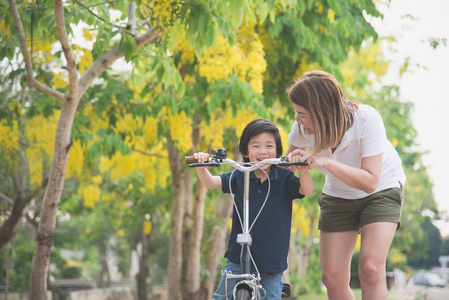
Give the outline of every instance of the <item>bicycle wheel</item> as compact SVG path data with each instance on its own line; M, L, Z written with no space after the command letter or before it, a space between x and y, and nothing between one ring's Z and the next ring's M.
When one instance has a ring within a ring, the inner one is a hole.
M243 289L238 289L236 292L235 299L233 300L250 300L251 298L251 292L249 290L242 288Z

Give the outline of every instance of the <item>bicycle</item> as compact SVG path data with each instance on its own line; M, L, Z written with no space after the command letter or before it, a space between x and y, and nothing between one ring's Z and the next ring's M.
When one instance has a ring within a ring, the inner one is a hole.
M240 163L228 158L225 148L221 148L216 151L212 150L211 152L214 156L209 158L209 162L203 163L199 163L191 156L185 156L185 162L191 167L218 167L223 164L230 164L235 170L239 170L244 173L243 217L242 221L235 202L234 203L240 222L242 229L242 233L237 235L237 241L242 247L240 256L241 274L237 275L230 272L223 271L226 276L226 291L227 289L227 279L240 279L234 286L232 295L234 300L257 300L262 298L260 296L263 288L260 283L261 277L256 265L251 256L251 248L252 238L250 232L251 227L255 223L263 208L270 192L270 181L268 181L268 192L264 203L257 214L251 226L249 224L249 186L250 172L257 170L268 164L283 166L307 166L308 162L288 162L285 157L279 158L271 158L256 162L246 162ZM282 290L282 297L286 297L290 296L290 285L284 284ZM255 267L256 274L250 274L251 261Z

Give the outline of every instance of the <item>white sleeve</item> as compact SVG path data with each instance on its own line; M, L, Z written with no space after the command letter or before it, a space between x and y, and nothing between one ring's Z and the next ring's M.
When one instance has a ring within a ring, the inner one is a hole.
M368 118L366 118L364 126L361 126L361 158L365 157L374 156L382 153L385 151L387 144L387 139L385 127L381 116L378 112L373 109L373 113L370 114Z

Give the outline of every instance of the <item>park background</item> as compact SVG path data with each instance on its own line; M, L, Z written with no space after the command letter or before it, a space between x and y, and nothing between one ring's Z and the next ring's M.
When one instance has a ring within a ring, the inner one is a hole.
M286 148L286 135L295 118L284 90L295 78L312 69L322 69L336 75L348 97L374 106L383 116L389 138L402 157L408 177L402 227L398 232L389 255L387 270L400 269L410 277L415 270L439 265L438 256L449 254L448 240L441 235L446 221L446 207L441 191L442 165L448 161L442 155L444 130L448 121L437 117L443 114L444 95L439 87L444 75L433 73L434 68L447 65L447 31L438 31L445 23L438 13L444 12L444 0L424 4L420 1L225 1L92 1L88 4L77 1L19 1L0 1L1 50L0 157L0 238L1 256L0 285L11 286L15 291L30 292L31 299L45 299L45 289L52 290L61 279L77 279L107 288L118 281L135 285L139 299L145 299L155 286L169 286L169 299L209 299L224 262L222 258L229 228L230 200L217 191L206 191L183 162L183 157L197 150L208 151L224 146L235 159L238 138L245 124L257 117L269 118L280 126ZM295 203L289 266L285 279L292 284L294 295L321 293L316 223L318 215L316 201L324 177L313 171L316 189L313 195ZM429 17L431 26L422 37L412 28ZM434 57L437 63L416 57L418 48L426 48L427 57ZM412 81L425 72L430 81ZM423 131L422 123L435 124L429 132ZM409 37L416 38L409 46L400 46ZM357 270L357 249L352 271ZM436 162L430 159L435 155L441 158ZM416 17L431 8L431 13Z

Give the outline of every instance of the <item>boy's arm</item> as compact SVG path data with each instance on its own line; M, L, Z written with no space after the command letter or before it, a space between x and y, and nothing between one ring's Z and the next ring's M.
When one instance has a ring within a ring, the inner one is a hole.
M300 184L299 193L303 195L309 195L313 192L314 188L313 180L311 175L307 167L301 167L298 169Z
M296 166L291 169L293 172L295 168L298 170L298 175L300 182L300 184L299 193L303 195L308 195L312 193L314 188L313 180L307 166L300 166L298 167ZM289 162L303 162L305 161L307 157L306 156L298 155L292 155L291 151L295 150L293 149L299 149L296 147L291 145L288 151L287 157Z
M211 189L221 189L222 187L222 181L220 176L213 176L206 167L198 167L196 168L195 168L199 179L206 188Z

